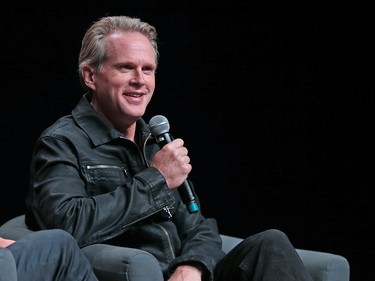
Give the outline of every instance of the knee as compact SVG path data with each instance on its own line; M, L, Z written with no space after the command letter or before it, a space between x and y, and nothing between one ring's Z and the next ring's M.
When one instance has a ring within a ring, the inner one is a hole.
M44 230L42 231L46 232L49 237L53 237L52 239L62 240L67 241L75 241L75 240L71 234L64 230L60 229L51 229L47 230Z
M38 239L38 243L42 243L46 246L50 244L51 245L53 245L54 249L60 248L61 249L65 249L65 250L73 248L78 248L78 244L77 246L75 239L67 232L63 230L59 229L50 229L48 230L43 230L35 232L34 231L34 236L39 238Z
M46 230L41 230L33 232L29 237L33 237L33 239L43 240L44 241L48 241L53 240L51 241L59 240L63 241L66 240L70 240L72 239L74 241L73 237L67 232L65 230L59 229L44 229Z
M163 281L163 276L160 264L154 256L147 252L142 250L104 244L94 244L81 249L89 260L99 280L128 281L137 281L150 280L150 276L154 281Z
M263 242L267 244L276 245L285 244L285 243L289 244L289 240L287 235L283 232L281 230L275 229L270 229L263 232L262 231Z
M287 235L283 232L277 229L270 229L261 233L264 241L273 242L278 242L288 240L288 239Z
M129 260L127 272L128 274L129 280L149 280L152 276L152 280L163 280L163 277L160 265L156 258L152 255L146 252L141 251L134 254Z
M273 248L273 247L277 247L284 244L289 244L289 240L286 234L283 232L279 230L275 229L270 229L256 234L247 238L249 244L250 243L251 244L255 242L258 246L268 247Z

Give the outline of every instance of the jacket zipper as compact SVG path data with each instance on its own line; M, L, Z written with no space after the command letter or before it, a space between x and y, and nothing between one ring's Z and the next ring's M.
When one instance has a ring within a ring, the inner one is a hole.
M146 144L150 137L151 137L151 132L144 141L143 144L141 153L144 163L146 167L150 167L150 166L145 155L146 155Z
M166 236L169 247L169 249L172 255L172 259L176 259L175 258L174 248L170 238L170 236L167 230L162 226L160 224L154 223L154 224L160 228L165 235Z
M89 165L85 167L89 170L98 169L108 169L106 168L118 169L122 170L127 177L128 174L126 168L123 166L109 165L102 164L98 165Z
M141 153L145 166L148 167L150 167L150 164L149 164L145 155L146 155L146 144L149 139L150 139L151 135L151 133L149 133L147 137L145 139L143 143L142 149L143 150L139 152ZM168 214L168 217L169 219L172 218L172 215L170 211L171 207L167 206L162 209Z
M142 149L142 150L136 145L137 148L141 156L141 158L143 162L146 167L150 167L150 166L145 155L146 155L146 150L145 152L146 146L146 144L148 140L151 136L151 134L150 132L143 142ZM164 211L168 213L168 218L171 218L172 216L171 212L170 211L171 207L167 206L162 209L154 212L150 214L149 215L137 220L130 224L123 226L122 225L122 229L129 226L134 224L141 220L142 220L150 216L163 210ZM169 236L166 230L164 229L163 229L168 238L169 244L171 248L173 248L172 247ZM125 168L123 168L126 175L127 175L127 172ZM124 139L126 139L122 136L119 137ZM174 252L172 250L172 252L174 256ZM100 165L99 165L97 166L102 166Z

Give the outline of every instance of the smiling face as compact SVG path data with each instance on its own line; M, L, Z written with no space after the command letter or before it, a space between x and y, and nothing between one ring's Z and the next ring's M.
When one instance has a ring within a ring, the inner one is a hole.
M136 32L116 32L105 37L106 58L98 70L86 65L81 72L85 83L92 91L92 106L108 121L116 128L120 131L124 131L142 116L144 115L146 108L152 97L155 87L155 81L156 59L154 49L146 36Z

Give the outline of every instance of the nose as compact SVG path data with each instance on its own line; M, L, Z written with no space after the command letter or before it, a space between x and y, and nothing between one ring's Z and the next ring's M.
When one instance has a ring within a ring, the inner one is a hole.
M133 76L130 81L131 83L138 84L145 84L145 79L144 75L145 75L142 70L143 69L135 69L133 72Z

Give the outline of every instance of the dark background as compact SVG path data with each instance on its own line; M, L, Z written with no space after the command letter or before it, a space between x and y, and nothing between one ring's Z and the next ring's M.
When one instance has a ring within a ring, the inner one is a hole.
M37 1L21 2L5 0L1 2L0 84L1 94L0 118L2 159L1 164L0 223L24 212L24 203L28 182L28 166L33 145L40 132L62 115L68 114L83 93L78 80L77 61L81 38L91 22L103 16L124 14L139 17L157 27L161 54L156 91L145 120L156 114L163 114L169 119L173 136L184 138L192 160L193 170L191 174L201 201L204 215L217 217L221 233L243 237L270 228L277 228L286 232L296 247L335 253L345 256L351 265L351 281L369 280L374 260L374 217L373 213L374 161L373 136L374 78L373 47L370 42L374 37L370 8L360 3L330 5L309 1L179 1Z

